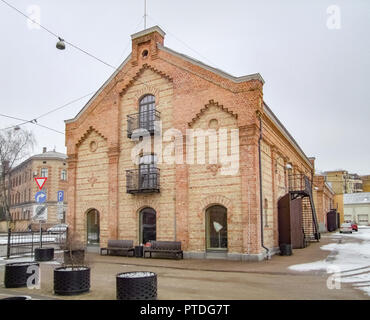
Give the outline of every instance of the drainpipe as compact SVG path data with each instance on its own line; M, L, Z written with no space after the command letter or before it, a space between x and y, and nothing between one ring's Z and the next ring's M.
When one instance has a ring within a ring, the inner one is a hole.
M269 254L269 250L264 244L264 233L263 208L263 204L262 185L262 168L261 151L262 131L262 118L260 114L259 118L260 124L260 133L258 142L259 162L259 170L260 190L260 209L261 229L261 246L266 250L267 258L268 259L270 258Z

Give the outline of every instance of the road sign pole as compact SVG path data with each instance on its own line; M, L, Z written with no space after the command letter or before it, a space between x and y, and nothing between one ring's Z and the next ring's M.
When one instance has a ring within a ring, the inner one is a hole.
M40 225L40 248L42 248L42 224L41 220L39 221Z

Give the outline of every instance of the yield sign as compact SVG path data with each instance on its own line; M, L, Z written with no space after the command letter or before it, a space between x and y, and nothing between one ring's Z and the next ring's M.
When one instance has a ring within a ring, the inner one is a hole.
M42 189L47 179L46 177L41 177L39 178L35 178L35 180L40 190Z

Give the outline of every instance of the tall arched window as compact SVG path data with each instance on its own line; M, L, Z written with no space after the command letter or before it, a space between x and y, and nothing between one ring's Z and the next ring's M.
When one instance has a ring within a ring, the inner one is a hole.
M140 127L141 129L145 129L151 132L154 130L154 122L156 118L155 115L155 97L152 95L146 95L140 100L139 105L139 117Z
M87 212L86 222L87 220L87 243L90 245L99 244L100 240L100 216L99 211L95 210L96 209L92 209Z
M156 212L154 209L147 207L149 208L145 208L140 211L140 243L144 244L152 240L155 241L156 239Z
M210 207L206 210L206 238L207 250L227 250L228 245L227 224L227 209L224 207L219 205L215 205Z

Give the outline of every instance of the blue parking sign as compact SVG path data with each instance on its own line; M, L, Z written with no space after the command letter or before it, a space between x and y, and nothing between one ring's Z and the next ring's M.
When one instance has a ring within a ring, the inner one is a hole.
M57 194L58 202L63 202L64 198L64 191L58 191Z

